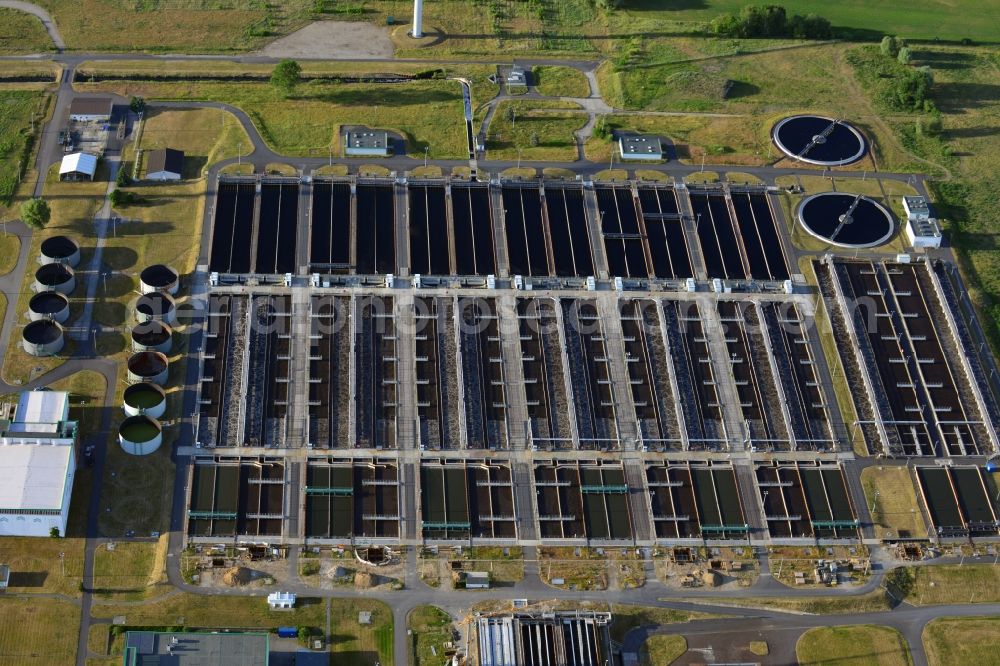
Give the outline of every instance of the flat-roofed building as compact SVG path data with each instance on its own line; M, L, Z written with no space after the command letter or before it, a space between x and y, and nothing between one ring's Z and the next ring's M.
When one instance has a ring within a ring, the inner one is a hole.
M68 420L69 401L68 393L41 390L23 392L11 418L0 419L0 496L0 536L49 536L54 527L60 535L65 535L76 465L75 453L76 423Z
M942 241L942 234L938 221L934 218L929 217L924 219L916 218L911 218L907 220L906 227L906 234L909 241L914 248L940 248Z
M110 120L113 109L113 100L109 97L78 97L72 101L70 108L70 120L80 122L106 122Z
M661 160L663 157L663 151L660 138L656 136L640 135L619 136L619 149L622 159L629 160Z
M931 218L930 206L926 197L920 196L903 196L903 206L909 220L926 220Z
M156 664L169 664L173 666L269 666L269 634L261 632L227 632L197 633L142 631L130 631L126 633L123 666L150 666Z
M347 156L386 156L390 155L389 137L387 131L379 130L359 129L346 131L344 135L344 151Z

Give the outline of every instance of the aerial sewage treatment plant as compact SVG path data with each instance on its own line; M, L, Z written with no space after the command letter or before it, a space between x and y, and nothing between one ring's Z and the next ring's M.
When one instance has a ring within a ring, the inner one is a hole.
M815 543L865 539L872 520L851 458L858 447L889 456L984 456L996 450L995 401L968 345L967 322L954 307L954 284L930 261L864 261L830 256L816 262L820 304L829 314L837 345L825 349L816 320L817 293L804 284L781 204L767 187L537 181L256 177L220 179L208 247L210 285L200 356L194 459L188 501L188 535L191 540L302 543L519 543L594 544ZM828 237L850 246L867 244L851 234L876 227L877 241L897 228L878 202L853 196L809 199L807 221L837 219ZM861 423L851 426L833 389L832 363L843 368ZM896 328L868 333L852 296L876 291L885 297L866 304L879 324ZM922 358L904 383L887 335ZM908 385L934 403L935 410L911 411ZM946 509L920 506L928 526Z

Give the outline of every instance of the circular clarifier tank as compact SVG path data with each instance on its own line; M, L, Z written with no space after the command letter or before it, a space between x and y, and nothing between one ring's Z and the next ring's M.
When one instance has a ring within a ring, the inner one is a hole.
M157 420L146 415L137 415L126 418L119 427L119 442L124 451L132 455L147 455L156 451L162 443L162 426Z
M166 395L162 388L154 384L143 382L129 386L125 389L123 398L124 402L123 409L128 416L137 416L143 414L151 418L158 419L162 417L166 410Z
M772 138L775 144L782 152L796 160L816 165L830 167L850 164L862 158L866 152L866 142L864 136L853 126L841 120L815 115L796 115L781 120L772 128Z
M162 292L155 291L141 295L135 305L136 319L141 323L151 321L159 321L171 324L176 320L176 307L174 299L169 295Z
M72 268L62 264L56 263L49 263L38 268L35 274L35 283L36 291L57 291L63 294L69 294L75 289L75 277Z
M841 247L855 249L875 247L883 244L891 238L895 229L895 223L891 213L883 206L870 198L858 195L830 192L813 195L803 200L799 206L797 216L800 223L809 234L825 242Z
M72 239L66 236L59 235L50 237L42 241L40 248L40 255L39 260L41 264L57 263L65 264L75 268L78 264L80 260L80 250L78 244Z
M168 369L169 365L167 357L162 352L144 351L133 354L128 360L128 377L131 383L149 382L161 385L165 384L168 377Z
M29 316L33 321L38 320L49 319L61 324L66 322L69 316L69 301L66 296L58 292L50 291L43 291L32 296L28 303Z
M39 357L51 356L60 352L64 346L64 332L62 326L56 322L46 319L41 319L27 324L22 331L22 341L24 350L31 355Z
M171 350L172 336L172 330L170 326L160 321L152 320L139 323L132 328L131 333L133 344L133 350L138 352L145 351L155 351L167 354Z
M161 264L156 264L143 269L140 275L140 287L143 294L154 292L164 292L174 296L177 292L179 287L179 277L176 271L171 267Z

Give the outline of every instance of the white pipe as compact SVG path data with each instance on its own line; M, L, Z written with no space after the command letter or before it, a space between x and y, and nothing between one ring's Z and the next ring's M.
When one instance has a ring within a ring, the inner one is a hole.
M413 19L412 38L419 39L423 37L422 28L422 12L423 0L414 0L414 14Z

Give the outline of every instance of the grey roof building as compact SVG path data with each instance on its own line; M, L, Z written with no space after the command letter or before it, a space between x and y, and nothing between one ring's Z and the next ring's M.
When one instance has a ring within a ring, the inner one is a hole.
M109 120L112 114L113 104L113 100L109 97L81 97L73 100L70 107L70 119L78 121Z
M388 133L383 130L358 129L345 131L344 138L344 146L345 154L349 156L386 156L390 154Z
M619 147L622 159L641 160L657 160L662 159L663 153L661 142L659 137L646 135L631 135L619 137Z
M269 635L265 633L196 633L141 631L129 631L126 635L123 666L162 666L166 664L173 666L269 666Z

